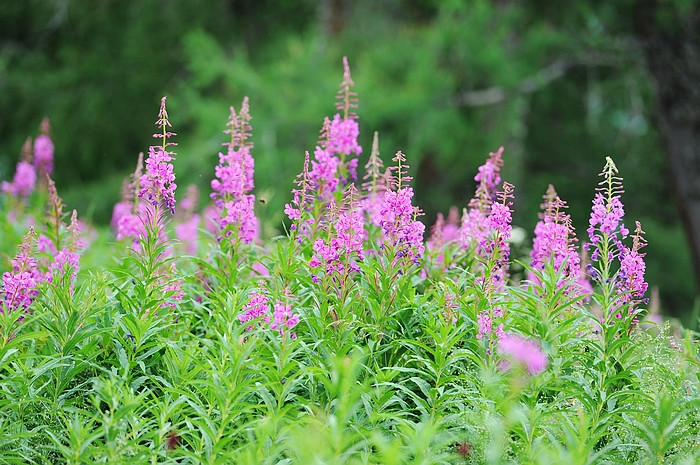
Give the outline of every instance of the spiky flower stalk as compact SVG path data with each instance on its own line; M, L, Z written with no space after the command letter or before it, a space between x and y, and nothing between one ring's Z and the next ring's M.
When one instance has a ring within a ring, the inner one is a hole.
M250 243L255 239L258 229L258 221L254 214L255 195L250 193L254 187L254 161L250 153L253 144L249 140L251 133L250 117L248 97L244 97L240 111L236 113L234 107L230 108L231 114L224 133L230 135L230 141L223 144L227 149L225 154L219 152L219 163L215 170L215 179L210 183L214 192L210 195L214 200L219 213L220 238L232 236L234 244L239 241L246 244Z
M354 84L351 77L347 58L344 58L344 76L338 96L337 108L344 115L335 114L333 119L326 117L322 126L320 140L314 152L314 158L311 162L309 173L312 188L316 191L317 200L320 204L320 208L339 198L333 198L336 192L341 192L348 183L357 180L358 157L362 151L362 147L358 144L359 128L357 121L357 115L350 110L358 108L356 94L350 89Z
M140 237L144 236L144 220L147 207L145 203L141 202L138 196L140 179L142 175L143 165L143 152L140 152L137 161L135 171L125 181L122 190L122 199L114 206L111 224L118 241L128 237L132 239L132 247L135 248L139 246Z
M53 174L54 168L54 146L49 134L50 130L50 126L48 118L44 118L40 126L41 134L34 140L34 166L38 174L40 179L44 179L46 175L50 175Z
M37 263L32 251L34 243L36 239L36 234L33 227L30 227L28 232L24 237L17 254L11 261L12 267L12 271L5 272L2 276L2 291L0 294L0 312L25 311L31 304L37 296L38 292L37 288L44 278L38 269Z
M615 309L614 301L616 297L615 262L623 248L622 239L628 236L629 231L622 222L624 215L624 207L621 201L621 195L624 191L622 185L622 178L618 176L618 170L611 157L606 157L606 163L600 175L603 179L596 190L589 222L588 234L591 241L583 246L587 249L592 249L591 258L592 263L587 265L587 270L592 280L601 286L602 294L601 304L606 314L603 319L608 319Z
M161 101L158 119L155 124L161 131L152 135L155 139L161 139L161 146L149 146L149 155L146 161L146 172L141 176L140 181L141 189L137 197L148 200L155 208L157 213L160 206L175 214L175 191L176 187L174 169L172 163L176 152L169 151L168 147L178 145L169 139L177 134L168 130L171 126L166 108L166 97L164 96Z
M405 162L405 157L400 150L392 160L397 164L392 168L394 173L390 182L392 188L384 193L382 207L380 212L381 216L380 224L383 234L384 247L393 266L398 265L400 270L413 264L418 265L425 250L423 239L423 234L426 226L416 218L422 213L419 208L412 205L413 189L405 185L412 179L406 174L409 167Z
M589 294L590 286L580 264L580 259L576 245L577 240L570 216L566 212L567 205L558 195L553 186L550 184L544 197L545 202L540 207L544 210L540 215L540 220L535 227L535 234L531 255L531 266L536 270L544 270L550 262L559 280L556 284L556 287L566 286L565 294L574 297L583 294ZM528 279L536 285L541 284L537 275L530 273Z
M502 154L505 148L501 147L495 152L491 152L488 159L479 169L474 179L478 184L475 193L463 215L459 233L459 243L464 250L481 259L487 258L488 254L481 246L484 242L488 234L487 218L491 210L491 206L496 199L496 189L501 182L500 169L503 164Z

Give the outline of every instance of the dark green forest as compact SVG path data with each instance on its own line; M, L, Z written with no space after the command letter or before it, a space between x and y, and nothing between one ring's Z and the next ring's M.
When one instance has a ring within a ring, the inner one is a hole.
M700 7L696 1L588 1L567 3L551 0L452 0L322 1L184 0L144 2L65 0L28 0L3 3L0 22L0 179L10 179L25 139L37 135L42 118L49 117L56 154L55 182L66 203L94 223L107 225L122 182L149 144L160 98L167 94L169 112L179 145L176 166L180 197L189 183L197 184L206 201L231 104L237 108L245 95L250 98L256 171L255 180L264 237L283 232L283 205L290 200L293 178L302 169L304 151L313 149L322 122L317 116L336 112L332 102L342 77L342 57L347 55L359 98L359 119L364 165L376 130L383 159L389 160L398 149L407 155L424 221L429 226L453 205L463 208L474 191L474 174L489 152L505 145L503 178L515 185L514 221L527 234L519 253L525 258L543 195L551 182L568 205L580 238L584 239L597 175L607 155L613 158L624 178L627 223L640 220L647 234L647 277L654 294L650 305L694 328L697 323L697 231L694 187L679 177L700 170L700 154L691 141L700 138L700 116L687 109L700 100L700 73L688 59L700 50ZM680 152L691 169L673 170ZM673 135L680 127L688 140Z

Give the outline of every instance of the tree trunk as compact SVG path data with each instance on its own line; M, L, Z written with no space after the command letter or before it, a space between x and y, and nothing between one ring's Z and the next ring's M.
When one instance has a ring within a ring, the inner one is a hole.
M679 211L684 224L691 248L696 287L700 290L700 5L696 2L682 12L671 2L659 2L655 0L638 1L635 13L635 32L644 48L648 70L654 81L657 99L655 111L656 122L665 145L668 165L674 188Z

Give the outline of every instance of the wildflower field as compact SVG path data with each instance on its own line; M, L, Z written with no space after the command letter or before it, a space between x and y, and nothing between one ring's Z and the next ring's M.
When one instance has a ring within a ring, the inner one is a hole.
M279 237L261 238L255 213L254 148L250 140L254 103L245 98L223 126L223 150L212 158L210 201L200 209L197 188L178 189L173 164L177 137L163 97L157 117L154 145L137 158L135 172L126 180L108 231L81 222L81 214L64 204L53 182L53 146L47 121L34 141L28 140L13 178L5 176L0 195L0 272L0 463L213 464L700 464L700 362L698 334L672 330L659 319L648 317L642 224L624 218L623 180L612 159L607 157L599 179L591 179L592 211L579 242L563 201L552 185L544 192L541 214L527 252L512 252L512 201L518 189L499 176L508 150L497 148L476 171L477 191L464 193L469 202L427 227L414 200L408 169L410 153L381 157L376 132L371 147L361 147L351 73L346 59L335 114L323 119L318 145L299 159L300 173L285 209L288 218Z

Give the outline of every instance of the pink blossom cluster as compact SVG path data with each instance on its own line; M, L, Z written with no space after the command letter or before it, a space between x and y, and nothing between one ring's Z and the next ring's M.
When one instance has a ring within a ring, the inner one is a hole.
M300 322L298 314L293 313L290 305L278 300L273 307L272 319L270 313L269 299L263 292L255 292L250 295L248 302L245 305L242 313L238 315L239 321L243 324L248 324L245 329L248 331L255 329L260 323L264 323L271 331L278 331L281 336L286 335L286 330L291 330ZM296 333L292 332L289 337L296 340Z
M362 147L358 144L359 128L356 114L349 112L353 108L357 108L356 94L350 90L354 84L351 77L347 58L343 57L344 75L339 94L337 108L343 111L343 117L339 113L334 115L332 120L327 117L324 120L321 132L321 139L314 152L314 158L311 162L309 173L310 188L315 192L317 199L324 203L330 202L333 193L341 189L349 182L355 181L357 177L358 156L362 153Z
M32 256L31 249L31 244L35 233L32 227L19 247L19 253L11 260L12 270L2 274L2 292L0 295L0 312L9 312L18 310L22 311L27 309L38 295L38 286L44 279L44 275L39 271L36 259Z
M242 313L238 315L238 318L241 323L246 323L253 322L257 320L260 320L265 323L270 323L268 297L264 294L260 292L255 292L250 295L248 302L245 305ZM252 330L254 326L250 325L245 329Z
M511 236L512 228L512 212L511 207L512 203L508 199L513 197L513 186L507 182L503 182L503 191L498 193L499 201L491 204L490 213L486 218L485 225L488 235L482 239L479 245L479 251L481 256L485 261L491 267L489 277L491 285L496 289L502 289L505 284L505 279L507 275L508 261L510 253L510 246L508 242Z
M1 191L17 197L26 198L34 191L37 180L37 176L35 168L31 163L22 160L18 162L12 182L3 181L3 182L0 188Z
M48 271L45 276L46 282L53 282L56 277L62 282L69 282L69 291L72 295L74 289L74 285L80 268L80 256L85 244L81 238L81 229L80 224L77 218L77 211L73 209L70 222L65 231L70 234L70 240L59 245L61 248L57 250L56 245L44 235L40 236L37 247L39 251L43 250L53 257L53 261L48 267ZM53 183L49 177L49 188L55 190Z
M258 234L258 221L254 213L255 195L250 193L254 187L254 160L250 152L253 144L246 140L250 135L250 118L248 98L244 97L240 112L236 113L234 107L230 108L231 113L225 133L231 134L231 141L225 144L227 148L226 154L219 153L219 163L215 169L215 179L211 181L212 192L211 197L215 200L218 216L218 226L224 233L226 237L233 235L239 240L246 244L251 243Z
M319 200L326 202L330 200L332 193L343 187L346 183L357 179L357 169L358 161L357 156L362 152L362 148L357 141L359 134L359 127L356 121L350 118L342 119L337 113L332 121L325 117L322 131L326 140L321 140L315 150L309 173L309 179L311 183L311 187L316 193Z
M172 163L175 153L167 150L167 146L172 146L177 144L168 141L175 133L169 132L166 128L171 127L166 108L166 97L162 97L158 118L156 124L163 132L154 134L155 138L162 139L162 146L149 146L149 153L146 163L146 171L140 178L140 191L137 197L147 199L153 205L162 205L174 214L175 210L175 191L176 187L174 169Z
M496 200L496 189L500 186L501 182L500 169L503 165L502 155L505 147L501 147L495 152L490 152L489 157L484 164L480 166L474 180L478 183L474 198L470 201L469 208L478 208L484 212L492 202Z
M629 305L628 309L628 313L633 313L635 304L646 301L644 296L648 288L648 284L645 280L645 270L644 253L640 253L640 249L644 247L646 243L643 237L644 232L641 227L641 225L637 220L635 232L633 236L634 240L633 247L629 248L623 245L619 255L620 263L620 267L617 278L618 282L617 291L619 296L616 300L614 305L616 308L624 305ZM617 319L622 318L622 314L618 312L616 315Z
M115 231L117 240L121 240L127 238L131 238L134 246L138 245L140 238L144 236L145 232L144 220L146 213L147 206L141 202L137 203L126 200L114 205L111 223Z
M596 244L601 240L602 235L606 235L615 241L618 233L624 238L629 234L629 230L621 223L624 216L624 208L619 196L619 194L606 199L602 192L597 192L594 199L587 232L590 240L592 244ZM597 260L593 256L592 260Z
M331 154L329 151L317 146L314 152L314 160L311 161L311 168L309 172L309 178L313 190L315 191L318 198L323 201L329 201L333 192L337 190L340 183L339 175L338 174L340 162L339 158Z
M44 118L40 126L41 134L35 139L34 144L33 157L34 155L34 166L42 179L47 175L52 175L54 170L54 144L49 136L50 126L48 118Z
M226 154L219 153L219 163L215 168L215 173L216 179L211 181L211 186L214 192L210 195L220 204L227 199L235 198L251 191L254 187L254 160L251 155L249 146L243 146L238 150L234 150L229 146Z
M478 332L476 338L482 340L491 341L504 335L504 325L501 321L504 314L503 309L499 307L496 307L491 310L485 310L479 313L477 317ZM494 328L494 323L497 326Z
M382 205L383 207L384 193L388 190L391 179L391 172L388 170L383 170L384 166L379 154L379 148L378 133L374 132L372 147L369 158L365 166L366 173L363 178L362 191L365 193L360 201L361 209L365 212L369 224L380 227Z
M269 326L270 330L277 331L279 332L280 336L285 336L286 330L290 330L298 324L300 320L298 314L294 314L291 309L291 305L286 304L281 301L277 301L274 306L273 319ZM290 335L292 339L296 339L296 333L292 331Z
M254 241L258 234L258 221L254 213L254 208L255 196L251 194L245 194L236 199L224 203L223 210L225 214L220 221L220 227L225 230L230 224L236 226L237 238L244 243L248 244ZM234 234L234 230L226 229L226 235L229 236Z
M394 249L397 257L406 257L418 265L425 250L423 239L425 225L416 219L418 208L412 205L413 191L412 187L404 187L396 191L391 190L384 193L382 208L380 212L382 218L380 222L385 243L389 243Z
M176 237L183 245L186 252L191 255L195 255L197 251L198 231L200 223L200 215L195 212L199 201L199 190L195 184L191 184L187 187L185 196L181 202L180 216L176 218L176 223L174 228Z
M313 269L322 268L323 273L327 276L332 276L344 275L351 272L360 272L358 262L364 259L363 241L365 237L363 214L359 208L355 208L354 201L350 200L348 208L341 212L332 229L332 236L328 242L321 238L316 239L313 246L314 254L308 265ZM318 281L320 277L313 275L313 280Z
M530 375L535 375L544 372L548 365L548 358L537 342L526 339L516 334L503 334L498 341L498 351L502 356L507 357L507 361L514 362L525 367ZM502 367L507 368L509 364L503 364Z
M175 234L177 239L183 243L186 253L194 256L197 252L197 239L199 227L201 220L200 215L193 213L189 217L175 225Z
M487 222L492 203L496 200L497 188L501 182L500 169L503 164L502 155L505 147L501 147L495 152L490 152L489 157L484 164L480 166L474 180L478 183L475 193L463 215L459 233L459 243L464 250L473 250L476 255L485 258L486 254L482 248L489 233Z
M34 140L34 165L37 171L43 175L49 174L49 175L53 174L54 168L54 146L52 141L47 134L41 134Z
M560 199L552 185L550 185L545 196L545 202L542 206L544 210L540 221L535 225L533 244L531 255L531 266L536 269L544 269L547 264L551 262L556 272L562 275L558 285L570 285L565 294L570 295L590 294L592 290L587 278L580 265L580 258L575 245L577 239L571 223L571 217L564 211L567 207L566 203ZM530 272L529 279L535 283L536 277ZM571 283L572 277L576 282Z
M297 239L301 242L305 234L312 228L315 223L315 218L309 214L312 200L311 183L309 169L310 160L308 151L306 152L302 172L298 174L295 183L297 187L292 190L293 195L293 199L291 203L285 204L284 212L293 223L290 228L293 231L299 231L303 234Z
M458 240L460 236L460 218L457 208L453 206L450 209L447 220L442 213L438 213L436 222L431 229L431 235L427 242L428 249L435 250L440 249L444 244L453 242Z

